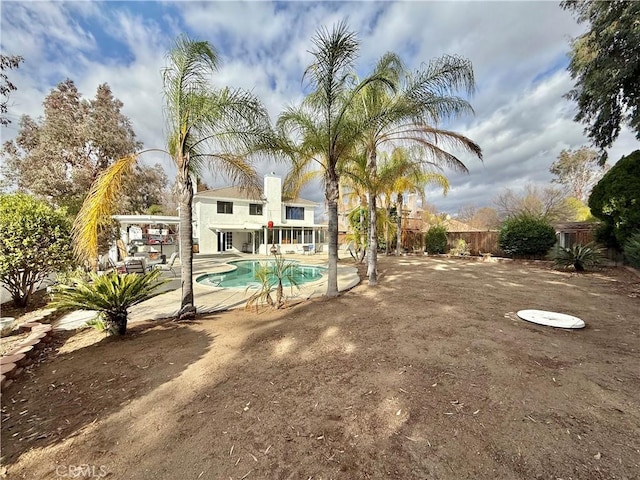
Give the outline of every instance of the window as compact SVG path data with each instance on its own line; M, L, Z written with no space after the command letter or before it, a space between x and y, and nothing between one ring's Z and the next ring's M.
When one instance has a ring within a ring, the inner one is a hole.
M252 215L262 215L263 213L263 205L261 204L250 204L249 207L249 214Z
M291 220L304 220L304 208L302 207L293 207L287 206L286 209L286 219Z
M232 214L233 212L233 203L231 202L218 201L217 204L217 213L220 214Z

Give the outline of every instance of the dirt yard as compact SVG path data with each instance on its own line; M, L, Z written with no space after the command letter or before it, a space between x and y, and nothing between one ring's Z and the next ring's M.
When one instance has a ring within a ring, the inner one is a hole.
M7 478L220 479L554 479L639 479L640 471L640 279L623 268L585 275L554 272L542 265L412 257L380 258L380 284L372 289L364 283L335 300L319 299L281 311L257 314L234 310L187 324L164 323L135 324L125 339L105 340L93 330L57 338L59 348L7 389L2 398L2 460ZM512 312L527 308L553 310L579 316L588 324L583 331L565 331L519 321Z

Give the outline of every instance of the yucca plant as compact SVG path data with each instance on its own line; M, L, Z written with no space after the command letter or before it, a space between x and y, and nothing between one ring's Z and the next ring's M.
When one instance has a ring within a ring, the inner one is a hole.
M629 237L629 238L624 245L624 254L627 261L632 267L636 268L640 268L640 231L638 231Z
M256 272L256 278L261 284L260 290L251 295L247 301L246 308L249 309L255 305L257 310L260 305L267 304L279 310L284 304L284 282L288 282L292 292L294 287L298 288L298 283L295 276L297 265L296 263L285 259L282 255L274 255L274 260L260 266ZM275 290L276 299L275 303L270 295Z
M100 276L94 273L90 274L89 280L79 279L75 285L59 285L54 288L52 306L61 309L96 310L106 326L106 331L110 334L124 335L126 332L129 308L158 294L157 289L167 281L157 280L161 272L157 269L143 275L110 273Z
M582 272L588 269L593 268L599 265L603 258L602 250L595 242L591 242L585 245L576 244L571 247L562 247L558 246L555 250L552 257L557 268L568 268L572 267L578 272Z

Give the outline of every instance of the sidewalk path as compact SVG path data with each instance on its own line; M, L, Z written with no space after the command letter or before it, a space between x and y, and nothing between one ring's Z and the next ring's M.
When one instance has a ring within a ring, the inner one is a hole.
M247 298L252 292L247 293L245 288L231 288L207 287L195 282L195 278L202 274L223 270L225 261L244 259L266 259L265 257L233 255L223 258L219 256L213 257L196 257L193 262L194 280L194 299L198 313L210 313L244 306ZM181 299L180 278L174 278L170 272L163 273L162 277L171 280L162 287L165 292L133 307L129 311L129 323L142 321L173 317L178 313ZM318 281L301 285L299 289L294 289L293 293L287 290L287 300L294 302L326 294L327 281L326 277ZM61 330L73 330L85 326L87 321L95 317L96 311L74 311L64 316L54 323L54 328ZM360 280L355 267L348 265L338 265L338 291L348 290L358 284ZM294 259L306 264L317 265L326 265L327 261L326 256L287 255L287 259ZM180 272L178 265L175 270Z

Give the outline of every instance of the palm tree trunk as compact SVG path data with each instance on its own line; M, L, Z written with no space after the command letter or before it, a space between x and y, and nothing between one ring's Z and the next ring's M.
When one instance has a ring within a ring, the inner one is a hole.
M339 181L337 175L333 172L328 171L326 176L325 189L325 193L328 205L329 222L328 223L328 279L326 297L335 297L338 295L337 274L338 250L338 201Z
M112 312L108 314L106 320L109 331L117 333L119 335L125 335L127 326L128 316L126 309L125 311Z
M194 304L192 269L193 254L192 221L192 211L193 189L191 178L189 174L189 162L188 157L176 160L178 167L177 179L179 191L179 214L180 228L179 237L181 268L181 280L182 288L181 307L177 316L179 320L191 319L195 317L196 311Z
M397 196L397 238L396 255L400 256L402 245L402 217L403 201L403 197L402 193L398 193Z
M369 188L369 200L368 204L369 212L369 233L368 270L367 272L369 285L377 285L377 197L376 192ZM375 147L370 152L368 160L369 180L373 186L377 184L377 160Z
M385 229L384 233L385 237L385 255L389 256L390 252L390 245L389 224L391 216L391 209L388 198L385 202L386 204L386 212Z

